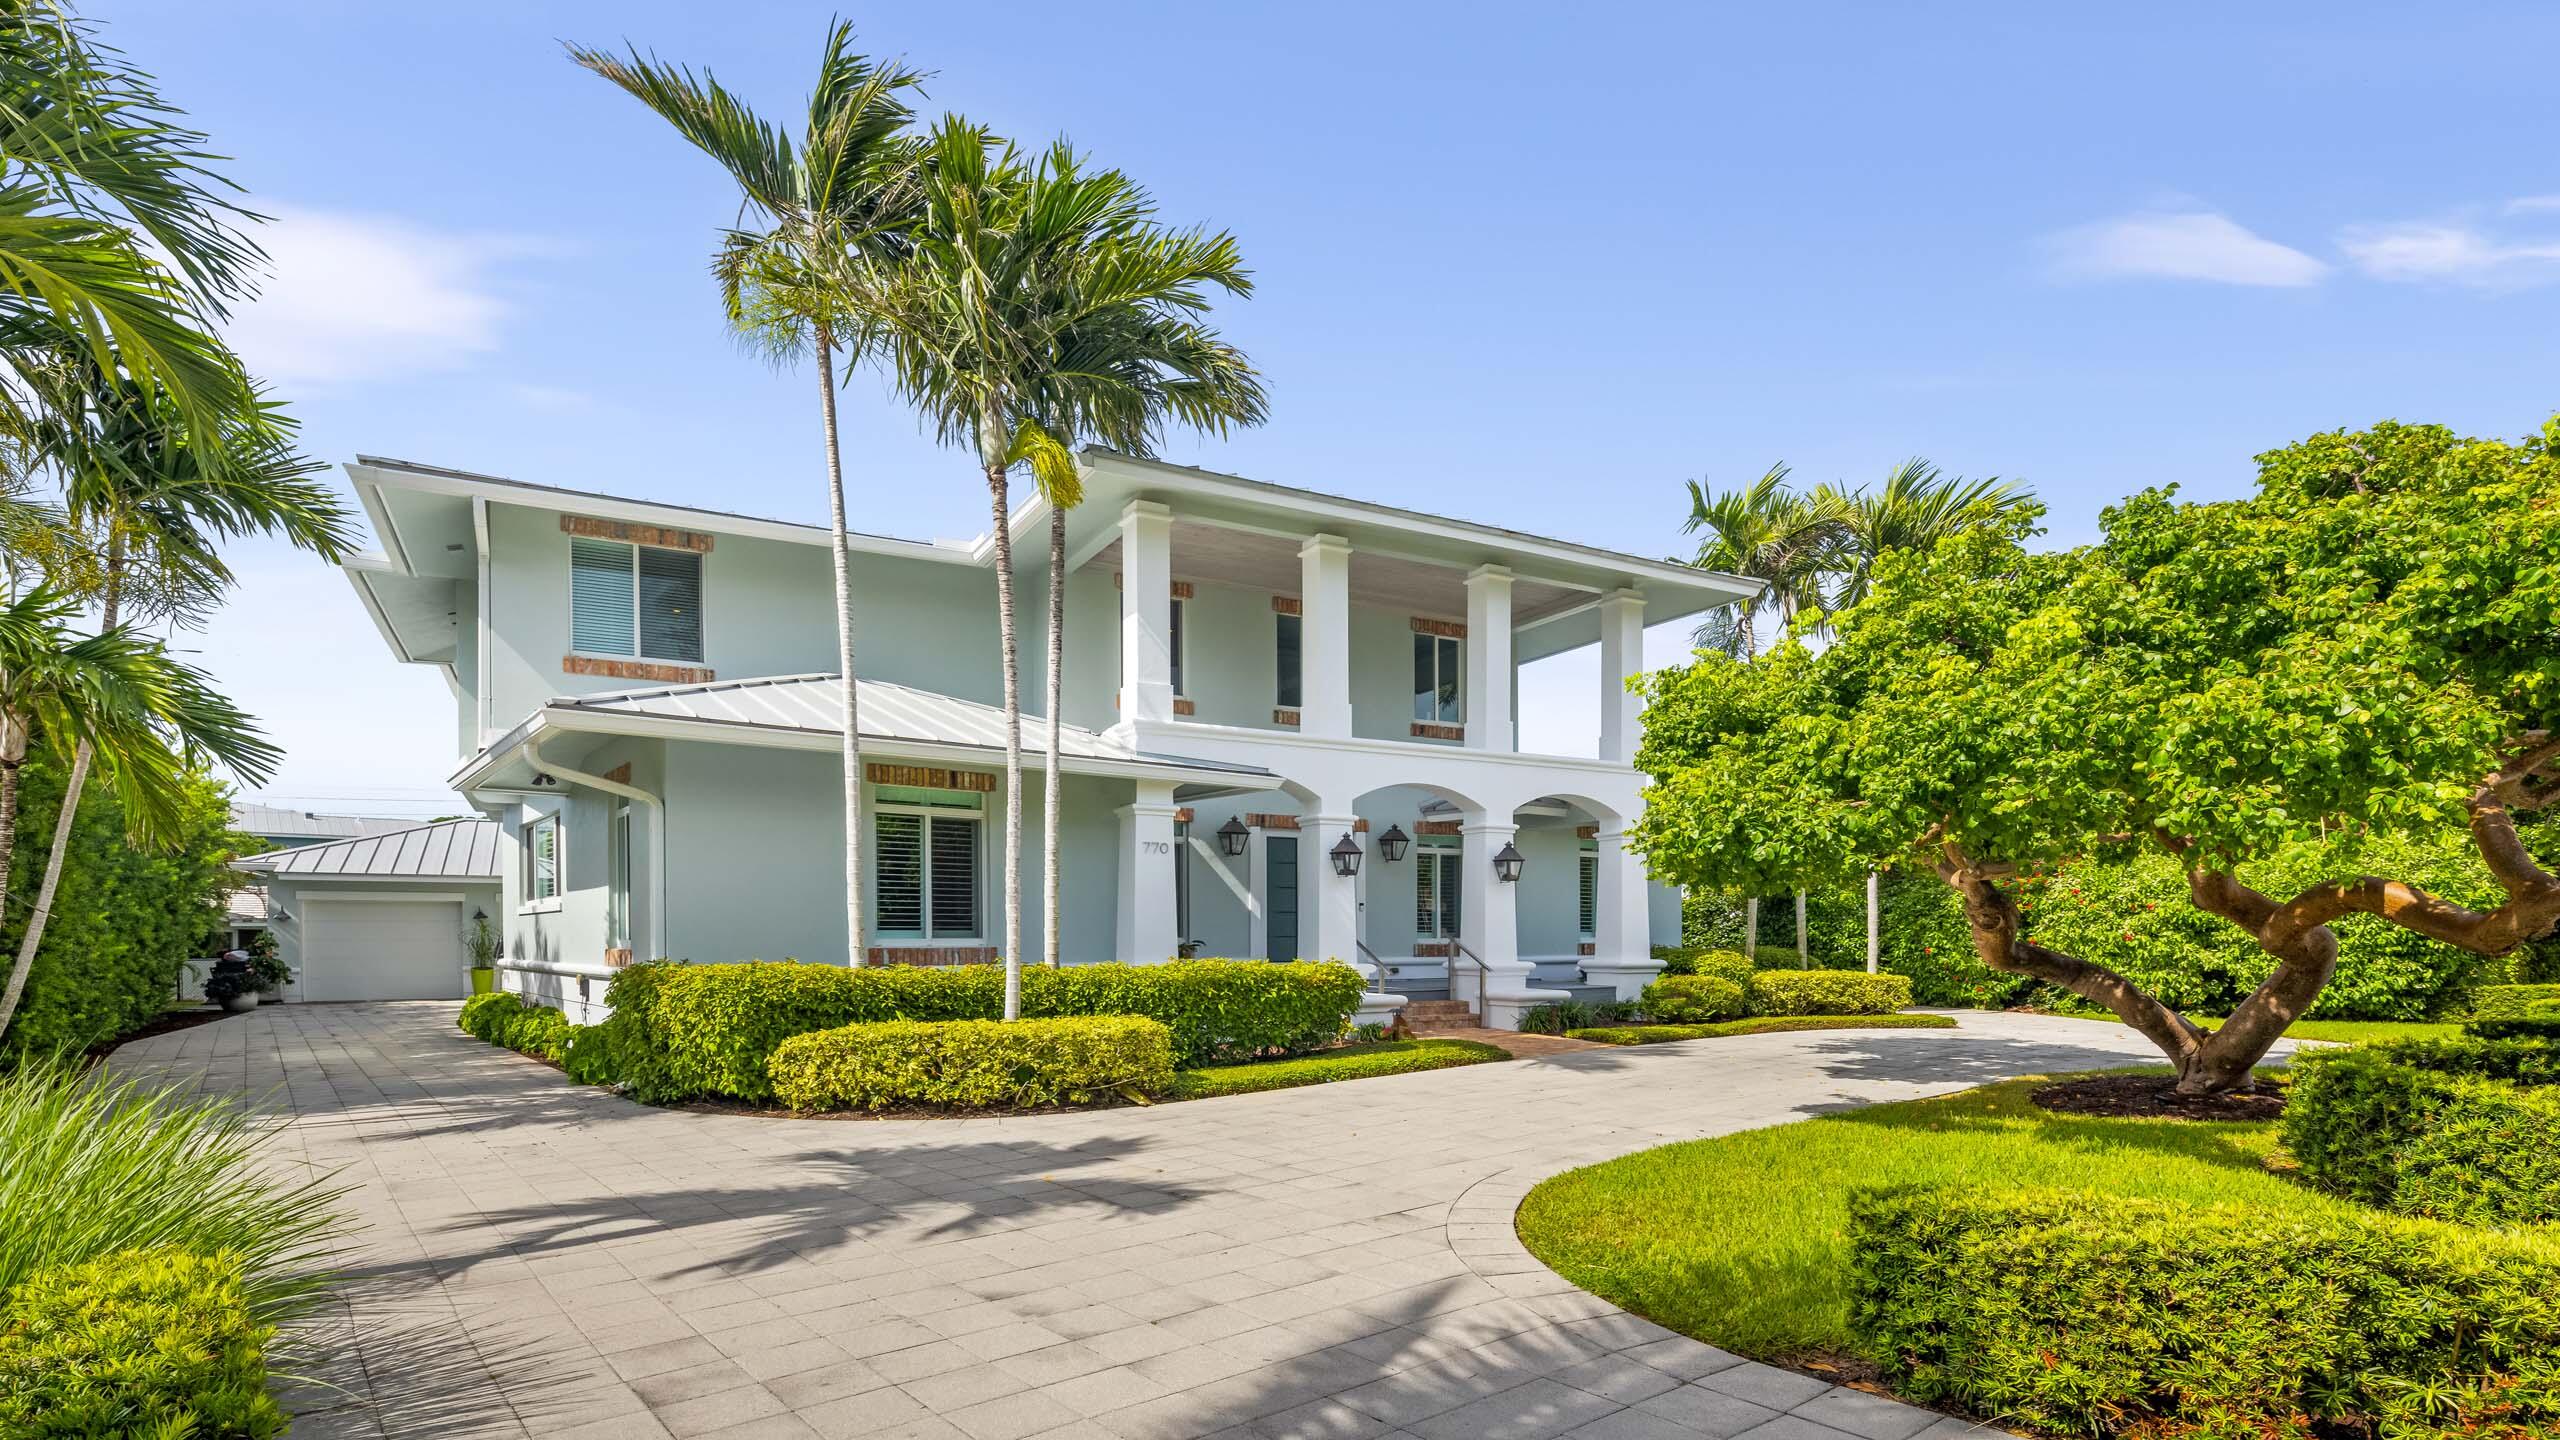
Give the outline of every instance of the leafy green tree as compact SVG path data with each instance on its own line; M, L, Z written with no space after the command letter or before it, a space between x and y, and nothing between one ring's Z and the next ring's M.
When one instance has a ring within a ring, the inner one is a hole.
M2147 491L2104 513L2101 544L2058 554L2027 549L2034 511L1958 531L1931 551L1880 556L1867 600L1839 617L1837 640L1819 653L1792 643L1749 665L1716 654L1652 678L1642 765L1655 777L1637 841L1663 879L1755 893L1836 882L1897 862L1928 864L1962 898L1972 943L1986 966L2059 986L2113 1011L2171 1058L2183 1089L2205 1093L2243 1084L2271 1044L2318 999L2336 967L2334 920L2364 914L2480 955L2506 955L2560 921L2560 882L2521 841L2515 821L2560 797L2560 450L2558 419L2522 443L2463 439L2440 427L2399 425L2320 435L2259 457L2256 493L2232 502L2182 503L2168 490ZM2023 881L2080 857L2121 858L2147 850L2171 857L2186 875L2187 903L2241 930L2273 963L2221 1029L2209 1033L2115 968L2043 942L2017 903ZM2373 867L2392 853L2383 838L2437 841L2466 834L2499 898L2470 906ZM2333 870L2271 895L2243 878L2252 865L2312 841L2330 845Z
M1026 467L1057 508L1081 491L1070 446L1085 437L1144 452L1166 419L1209 432L1261 420L1265 395L1250 365L1205 324L1213 293L1248 295L1251 281L1230 234L1162 228L1149 195L1120 171L1091 168L1063 142L1032 159L958 117L946 117L929 136L922 168L924 199L906 254L893 265L873 266L865 283L901 388L943 441L972 450L991 499L1006 723L1005 958L1008 1020L1019 1014L1021 775L1019 648L1013 588L1010 475Z
M808 352L815 358L829 498L842 708L840 713L848 964L861 964L865 946L861 836L862 772L854 659L855 623L844 480L836 401L838 356L858 364L876 336L861 286L847 282L850 268L860 262L890 259L900 252L916 199L915 148L905 132L913 115L906 98L925 77L900 63L875 61L854 51L852 27L839 19L830 27L804 121L796 135L767 120L706 72L573 45L570 58L640 100L727 172L739 188L745 221L725 234L713 269L732 328L780 361Z

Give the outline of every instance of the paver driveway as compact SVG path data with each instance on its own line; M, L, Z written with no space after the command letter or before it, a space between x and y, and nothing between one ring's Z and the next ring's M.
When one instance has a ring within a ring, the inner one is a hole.
M1896 1440L1963 1433L1960 1423L1730 1356L1632 1317L1568 1285L1514 1240L1511 1213L1533 1183L1568 1167L1678 1139L1715 1135L1869 1101L1948 1091L1991 1078L2139 1060L2147 1047L2120 1026L2056 1019L1968 1015L1959 1031L1819 1032L1594 1052L1159 1107L1052 1116L932 1121L776 1120L642 1108L459 1034L449 1003L282 1006L125 1046L114 1069L256 1096L289 1113L284 1153L341 1172L362 1221L345 1313L305 1369L339 1388L299 1391L296 1435L929 1437L1163 1440L1232 1430L1239 1440L1415 1435L1428 1440L1667 1440L1700 1435L1758 1440Z

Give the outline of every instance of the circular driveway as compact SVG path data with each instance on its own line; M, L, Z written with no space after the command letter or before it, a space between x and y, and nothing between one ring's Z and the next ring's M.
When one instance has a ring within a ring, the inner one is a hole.
M279 1157L337 1171L359 1221L337 1315L286 1368L314 1379L292 1395L296 1436L781 1437L1158 1440L1232 1432L1240 1440L1420 1436L1428 1440L1933 1439L1969 1432L1963 1423L1726 1354L1638 1319L1573 1287L1526 1255L1512 1234L1511 1214L1532 1184L1560 1171L1631 1151L2017 1075L2137 1062L2155 1053L2122 1026L2057 1018L1966 1014L1958 1030L1808 1032L1597 1051L1148 1108L962 1121L780 1120L643 1108L460 1034L449 1002L280 1006L127 1045L108 1062L117 1073L252 1097L280 1114Z

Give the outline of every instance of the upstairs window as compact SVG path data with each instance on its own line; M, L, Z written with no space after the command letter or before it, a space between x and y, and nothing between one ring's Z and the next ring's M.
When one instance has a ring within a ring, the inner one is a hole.
M1413 634L1414 676L1414 721L1426 723L1462 724L1460 678L1461 641L1452 637L1418 633Z
M1275 618L1277 647L1276 706L1295 710L1302 705L1302 622L1300 615L1278 614Z
M571 649L583 654L695 663L703 658L701 555L694 551L577 537L571 539Z

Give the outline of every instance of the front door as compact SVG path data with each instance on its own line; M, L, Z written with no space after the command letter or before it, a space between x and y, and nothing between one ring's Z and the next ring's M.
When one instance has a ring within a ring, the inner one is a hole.
M1299 957L1298 863L1299 837L1295 832L1266 836L1266 902L1268 959L1275 961L1296 961Z

